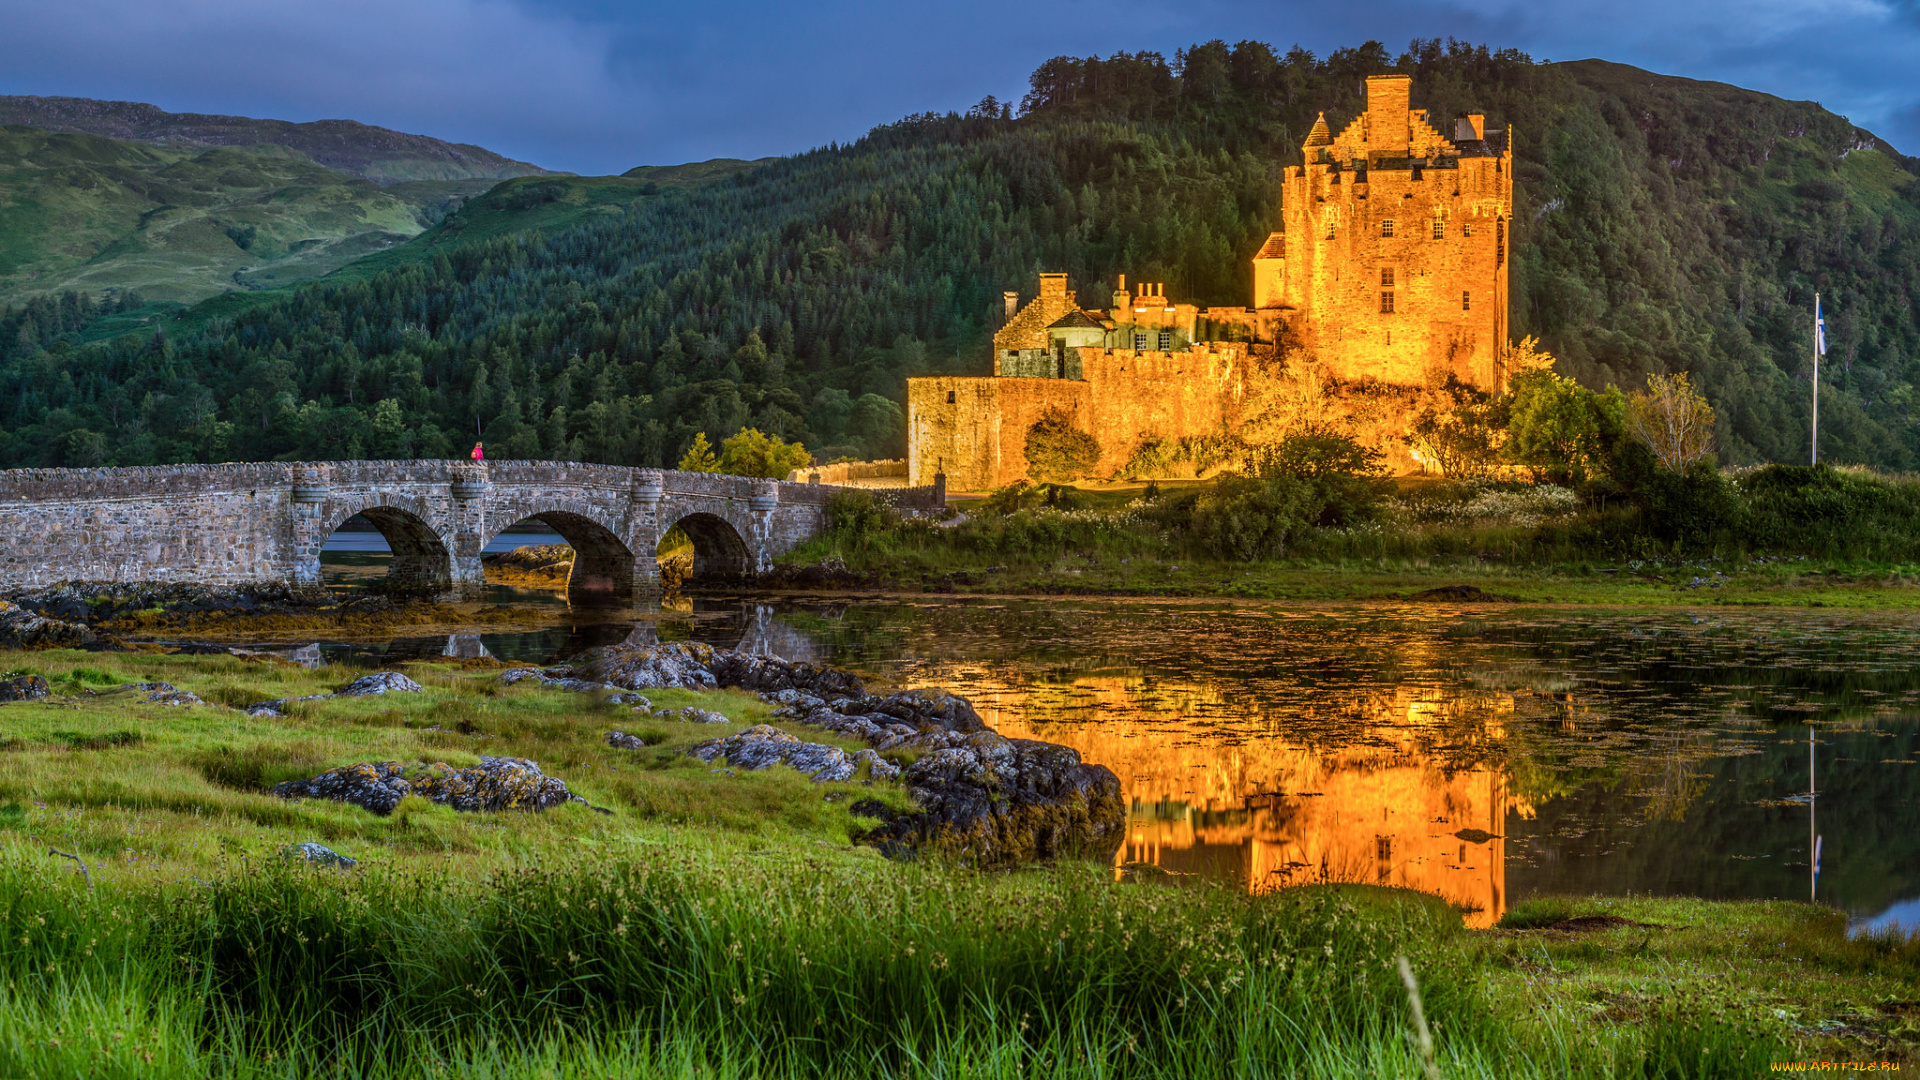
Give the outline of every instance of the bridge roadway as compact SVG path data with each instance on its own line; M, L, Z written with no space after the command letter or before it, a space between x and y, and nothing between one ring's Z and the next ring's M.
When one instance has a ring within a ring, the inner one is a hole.
M576 550L568 597L574 600L644 601L659 592L656 544L676 524L694 541L696 580L770 570L773 559L827 527L827 501L838 487L686 472L567 462L422 460L228 464L0 471L0 588L34 587L67 581L320 584L320 550L334 530L357 514L377 527L393 551L387 578L395 585L452 598L475 598L484 584L480 553L497 534L517 522L535 518L563 536Z

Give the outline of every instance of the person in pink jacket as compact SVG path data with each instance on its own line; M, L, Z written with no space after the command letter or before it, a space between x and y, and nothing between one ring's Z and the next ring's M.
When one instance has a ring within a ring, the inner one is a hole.
M477 441L471 452L471 459L475 461L484 461L483 444Z

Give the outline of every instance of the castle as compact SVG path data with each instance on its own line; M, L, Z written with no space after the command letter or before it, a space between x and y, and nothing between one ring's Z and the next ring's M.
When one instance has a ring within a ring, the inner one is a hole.
M1081 307L1064 274L1040 274L1039 295L1021 306L1018 293L1006 293L1006 322L995 335L992 377L920 377L908 380L909 484L927 484L943 472L950 491L985 491L1027 477L1026 435L1043 416L1056 413L1096 439L1100 453L1090 475L1109 476L1124 468L1145 442L1219 435L1237 430L1249 391L1249 361L1256 349L1302 357L1332 382L1406 388L1440 386L1450 377L1490 392L1503 387L1508 309L1508 234L1513 202L1511 131L1489 130L1480 114L1455 120L1451 140L1432 127L1424 110L1410 109L1410 77L1386 74L1367 79L1366 110L1335 136L1321 114L1302 147L1304 164L1282 170L1282 225L1252 258L1252 307L1204 309L1167 299L1162 285L1119 283L1106 310Z

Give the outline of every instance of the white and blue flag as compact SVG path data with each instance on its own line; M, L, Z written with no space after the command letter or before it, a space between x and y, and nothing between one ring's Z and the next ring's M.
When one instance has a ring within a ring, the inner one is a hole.
M1816 323L1815 330L1816 338L1815 342L1816 354L1823 356L1827 350L1824 321L1819 298L1816 293Z

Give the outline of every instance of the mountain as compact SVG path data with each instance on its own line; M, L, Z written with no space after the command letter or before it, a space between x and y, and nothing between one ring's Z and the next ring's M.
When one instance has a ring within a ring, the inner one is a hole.
M159 146L97 136L0 126L0 304L34 294L76 290L92 294L135 292L148 299L191 302L217 293L284 284L324 274L418 235L466 198L494 186L495 180L413 181L384 187L322 167L300 153L276 146L224 147Z
M715 439L750 423L828 453L897 456L905 375L990 371L987 341L1005 289L1031 290L1037 271L1066 270L1084 295L1099 295L1122 272L1204 305L1247 303L1247 260L1278 222L1276 181L1321 111L1336 128L1356 115L1368 73L1412 74L1416 105L1441 118L1474 111L1517 133L1513 332L1539 335L1567 373L1594 385L1640 386L1649 372L1690 370L1718 408L1723 461L1805 460L1809 313L1818 289L1831 316L1822 392L1823 459L1910 469L1920 462L1920 321L1920 163L1820 106L1593 61L1542 65L1515 51L1427 41L1396 57L1375 42L1322 57L1247 42L1097 58L1056 57L1035 71L1018 113L989 98L965 115L915 115L854 141L623 199L593 180L516 179L413 240L297 289L218 298L155 329L103 339L140 315L100 311L94 297L43 298L0 317L0 464L445 454L478 425L501 454L654 464L671 463L698 432Z
M385 185L409 181L497 179L548 174L547 170L468 144L457 144L345 120L328 120L304 123L230 116L167 112L149 104L67 97L0 96L0 125L27 126L54 132L79 133L174 148L278 146L296 151L325 168Z

